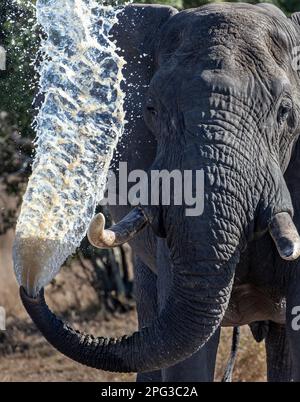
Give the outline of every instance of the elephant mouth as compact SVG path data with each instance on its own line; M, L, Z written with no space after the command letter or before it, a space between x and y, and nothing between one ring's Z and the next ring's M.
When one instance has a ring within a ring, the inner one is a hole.
M280 300L276 300L265 292L265 291L249 283L246 283L241 285L234 285L231 295L230 301L222 322L221 326L225 327L232 326L237 326L248 325L257 321L266 321L270 320L279 324L285 324L286 305Z

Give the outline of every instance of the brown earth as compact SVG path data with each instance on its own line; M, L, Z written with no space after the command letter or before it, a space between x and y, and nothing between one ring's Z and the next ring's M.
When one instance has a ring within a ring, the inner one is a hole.
M87 368L74 362L57 352L39 335L34 326L27 317L24 310L19 301L17 285L13 273L11 255L13 231L7 235L0 237L0 306L5 307L7 316L7 331L0 331L0 382L9 381L41 381L45 382L54 381L134 381L136 375L128 374L110 373ZM77 328L92 332L96 335L117 336L136 330L136 315L134 309L124 314L116 314L108 319L102 314L97 313L95 306L95 295L90 287L84 283L84 274L80 268L74 264L59 276L55 284L48 293L51 307L57 312L68 311L68 318ZM265 381L265 356L263 343L257 344L253 339L248 328L243 326L237 362L234 373L234 381ZM224 329L222 335L218 355L216 374L216 380L219 381L222 376L230 350L232 329Z

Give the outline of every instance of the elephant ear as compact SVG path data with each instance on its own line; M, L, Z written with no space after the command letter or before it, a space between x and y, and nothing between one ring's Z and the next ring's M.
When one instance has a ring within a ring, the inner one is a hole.
M289 165L285 174L285 178L288 188L290 192L293 205L294 209L294 221L298 231L300 231L300 185L299 186L300 180L300 138L298 138L293 150L292 156Z
M127 5L120 13L118 17L119 21L113 28L111 32L116 43L119 49L119 53L125 59L126 63L123 69L124 81L121 89L125 92L125 101L124 106L128 123L125 127L125 132L123 136L127 141L121 140L117 147L115 162L121 153L123 160L130 160L130 169L137 169L141 167L150 166L155 152L155 145L151 135L144 122L143 115L143 107L147 90L155 69L154 60L155 45L159 39L159 35L162 27L172 16L178 12L176 9L168 6L152 5ZM141 153L139 144L146 141L149 145L147 152Z
M290 160L289 165L285 173L285 178L288 188L290 192L295 213L294 217L294 221L299 232L300 229L300 197L299 199L300 189L299 183L300 177L300 136L293 147ZM290 17L293 23L298 27L300 33L300 12L294 12ZM300 47L296 47L293 55L296 59L296 65L299 75L299 51ZM299 37L299 43L300 41L300 35Z

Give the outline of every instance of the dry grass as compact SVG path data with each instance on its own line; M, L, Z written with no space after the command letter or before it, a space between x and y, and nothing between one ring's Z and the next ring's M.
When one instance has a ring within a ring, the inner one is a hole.
M237 361L234 370L233 381L252 381L250 382L266 381L266 368L265 349L264 342L258 343L254 340L248 326L244 326L241 330L240 346L239 344ZM232 332L232 328L222 329L221 340L218 352L216 375L216 380L221 380L230 351Z
M0 236L0 306L6 307L5 308L8 316L12 316L25 317L25 313L18 296L18 287L13 272L12 253L12 249L14 234L12 230L4 236Z
M16 344L9 353L4 353L1 358L1 347L0 350L0 382L7 381L40 381L44 382L57 381L122 381L129 382L135 380L135 374L129 374L111 373L87 368L72 361L54 350L35 330L32 334L30 330L34 328L28 320L27 330L10 330L8 336L12 336ZM265 381L265 370L264 348L263 344L256 344L246 327L242 330L241 344L238 354L238 358L234 373L233 381ZM130 312L113 318L108 321L104 321L100 324L91 322L79 326L97 334L118 336L126 332L133 332L136 328L136 319L135 312ZM227 361L231 343L231 329L224 329L218 355L216 374L216 381L220 381L224 372L224 368Z
M135 380L134 374L127 374L113 373L95 370L76 363L57 352L36 332L32 324L26 320L26 324L22 323L20 328L14 328L8 329L8 336L17 339L18 347L7 351L1 358L1 347L0 350L0 382L20 381L25 382L37 381L41 382L62 381L95 381L93 382L106 381L112 382L119 381L129 382ZM95 334L107 336L113 334L117 336L122 334L126 331L134 331L136 323L134 311L130 313L122 316L117 316L108 321L102 321L100 325L94 322L82 324L80 325L81 329L88 329ZM11 339L10 342L15 342Z

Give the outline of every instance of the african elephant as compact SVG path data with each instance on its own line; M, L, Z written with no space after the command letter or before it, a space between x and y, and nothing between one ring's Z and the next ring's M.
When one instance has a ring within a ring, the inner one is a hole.
M139 372L139 380L213 380L220 325L231 326L267 321L266 342L269 380L300 380L300 357L299 336L293 324L295 306L300 306L300 268L297 261L300 253L300 239L296 228L300 226L299 182L300 154L299 132L300 102L300 82L294 50L300 45L300 13L288 18L276 7L266 4L256 5L222 3L181 11L166 6L138 5L126 6L120 15L119 24L113 28L113 34L126 60L124 90L127 94L125 105L130 117L126 135L116 154L116 159L128 162L128 169L180 171L202 169L205 178L204 213L198 216L185 216L185 205L127 206L112 207L111 212L118 223L108 230L103 230L103 222L97 217L90 227L89 238L94 245L111 247L129 240L136 255L135 273L139 328L133 335L115 339L96 338L80 334L62 323L48 309L41 292L37 298L30 298L22 288L21 296L26 309L47 340L67 356L86 365L110 371Z

